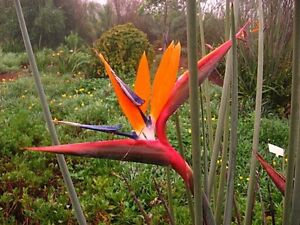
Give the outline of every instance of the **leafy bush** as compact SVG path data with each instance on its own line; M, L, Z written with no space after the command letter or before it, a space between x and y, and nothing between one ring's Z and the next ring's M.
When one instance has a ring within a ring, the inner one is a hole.
M39 70L42 71L50 71L51 68L53 68L52 57L52 56L54 53L55 52L51 49L45 48L41 50L40 50L35 53L37 65Z
M281 60L276 59L277 62L275 64L271 59L266 56L264 68L263 93L263 98L264 108L269 111L274 109L281 114L290 101L290 94L292 79L291 53L288 47L285 51L285 53L278 56ZM239 82L239 86L240 96L242 97L242 101L248 101L249 98L253 100L253 106L255 102L256 90L257 66L257 38L256 34L251 34L251 37L249 37L249 43L246 45L241 45L240 57L239 61L241 70ZM272 48L266 46L264 55L266 55L266 49Z
M26 53L11 53L13 52L4 53L0 47L0 73L6 72L19 70L22 66L28 64Z
M75 49L77 48L70 48L66 45L62 45L54 51L48 55L50 57L48 62L49 68L51 68L50 72L55 71L61 74L71 73L80 75L82 77L91 77L90 73L91 74L93 74L97 72L94 70L95 66L93 66L94 60L94 58L90 49L84 46L81 48ZM50 70L45 70L48 71Z
M135 71L138 63L143 51L146 51L148 57L150 62L153 56L153 49L147 38L146 34L134 27L134 25L130 23L126 24L120 25L114 27L106 32L94 43L94 47L97 51L102 53L109 62L112 67L116 72L124 74L129 73ZM99 69L99 74L102 74L104 72L104 68L102 65ZM98 66L101 64L99 62Z
M77 49L84 46L84 42L82 38L78 35L78 33L71 32L69 35L64 38L64 42L67 48L76 50Z

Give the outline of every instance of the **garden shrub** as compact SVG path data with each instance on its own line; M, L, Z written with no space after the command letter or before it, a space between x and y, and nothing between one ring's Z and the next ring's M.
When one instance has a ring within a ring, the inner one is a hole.
M84 46L84 42L82 38L78 35L78 33L71 32L69 35L64 38L65 45L70 49L77 49Z
M78 49L68 48L68 46L64 45L62 45L53 52L51 56L51 67L53 67L61 74L71 73L75 74L79 73L83 76L87 76L87 74L93 73L93 67L92 65L93 59L91 51L88 49L83 47Z
M102 53L109 62L113 69L121 75L126 73L130 73L136 70L139 60L143 52L146 51L150 63L153 56L153 49L147 38L146 34L139 30L132 24L128 23L129 24L119 25L114 27L106 32L94 43L94 47L97 51ZM103 75L104 68L99 62L98 66L99 68L98 73Z
M267 58L265 60L266 62L264 66L263 83L263 100L264 110L268 111L272 111L275 109L278 114L282 116L285 109L288 105L290 101L291 96L290 95L292 77L291 54L288 54L280 57L282 61L270 66L270 62L274 60ZM257 44L255 43L256 39L251 40L251 44L247 45L241 47L239 62L241 72L240 73L241 75L239 81L239 90L242 102L248 101L249 99L253 100L252 106L254 107L256 92L257 66Z
M13 71L19 70L22 66L28 64L27 55L24 53L14 53L10 52L6 53L0 48L0 73L8 72Z

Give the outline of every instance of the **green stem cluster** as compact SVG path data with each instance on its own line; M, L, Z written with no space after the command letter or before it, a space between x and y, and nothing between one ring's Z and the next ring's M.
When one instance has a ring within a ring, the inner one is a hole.
M192 146L194 181L194 196L195 202L194 206L195 210L195 225L203 225L202 196L201 171L201 161L200 140L199 119L198 84L197 59L197 47L196 24L196 0L188 0L187 5L187 29L188 51L188 64L190 76L189 82L190 90L190 104L191 114L192 136Z
M35 58L33 52L28 33L21 6L20 2L19 0L15 0L15 6L17 14L20 27L22 33L23 39L28 56L31 68L34 78L36 86L40 99L45 119L54 145L58 145L59 143L58 137L53 123L52 118L46 98L43 87L40 77ZM75 215L80 225L85 225L86 221L81 208L75 189L68 170L65 160L64 156L58 153L56 156L61 171L63 176L64 181L67 187L72 205L74 207Z
M262 99L263 77L263 67L264 59L263 55L264 45L264 36L263 32L264 28L263 11L263 5L262 0L259 0L258 14L259 16L259 26L258 49L258 57L257 78L256 97L255 114L254 131L252 145L252 152L250 168L250 174L247 195L247 202L246 209L244 225L250 225L252 220L252 211L254 200L254 193L256 181L256 163L257 165L256 155L259 145L259 137L260 127L261 115Z
M224 216L224 225L230 225L231 223L233 205L234 185L234 179L236 167L237 143L237 138L238 116L238 76L237 53L237 46L235 36L235 20L233 6L232 4L231 11L231 28L232 50L232 79L232 92L231 115L231 125L230 142L229 163L227 182L227 187L226 200Z
M287 181L286 186L284 208L284 218L283 225L292 225L300 223L300 202L299 198L300 188L300 147L299 149L300 141L300 65L299 63L300 55L300 1L294 1L294 16L293 51L293 67L292 90L291 110L290 127L289 137L288 160ZM294 187L292 186L294 181Z

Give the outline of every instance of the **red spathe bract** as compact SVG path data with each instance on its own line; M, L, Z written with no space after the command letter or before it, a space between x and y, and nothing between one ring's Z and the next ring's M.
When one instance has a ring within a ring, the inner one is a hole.
M277 172L271 165L266 162L262 156L258 153L256 153L256 157L259 162L263 168L267 173L280 192L281 192L283 196L285 193L286 180L284 176Z

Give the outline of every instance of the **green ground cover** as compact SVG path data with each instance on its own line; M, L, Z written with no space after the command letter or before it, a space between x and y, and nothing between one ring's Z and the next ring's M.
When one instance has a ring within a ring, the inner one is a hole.
M45 124L32 77L23 77L15 81L0 83L0 193L0 224L20 224L24 223L35 224L76 224L66 190L54 155L29 152L24 152L22 148L28 146L50 145L51 141ZM155 166L67 156L67 161L76 189L89 224L143 224L143 218L126 185L119 176L125 176L144 209L152 218L153 224L168 224L168 216L155 188L154 179L158 184L162 193L166 197L166 176L165 169ZM94 124L122 124L124 130L130 131L130 127L125 118L121 113L116 99L108 80L104 78L92 79L85 79L72 75L58 75L54 73L45 73L42 77L52 114L55 119ZM249 163L251 151L254 115L248 106L241 106L240 119L238 130L239 139L238 143L237 172L235 184L236 199L241 218L245 209ZM267 143L272 143L287 148L288 127L287 120L279 118L272 114L266 114L262 120L261 133L261 147L259 151L279 171L283 170L283 159L274 156L267 152ZM258 169L259 184L253 224L261 224L262 217L260 197L267 214L273 209L277 215L275 223L281 222L282 197L265 173ZM172 172L172 189L174 196L174 205L177 224L191 224L184 185L180 177ZM57 129L61 143L70 143L111 139L116 137L111 135L59 125ZM187 104L180 109L180 114L186 158L191 164L189 114ZM213 121L216 126L218 104L220 99L220 89L212 88L212 105L214 114ZM168 133L173 145L177 147L176 135L173 122L171 119ZM268 190L270 185L271 200Z

